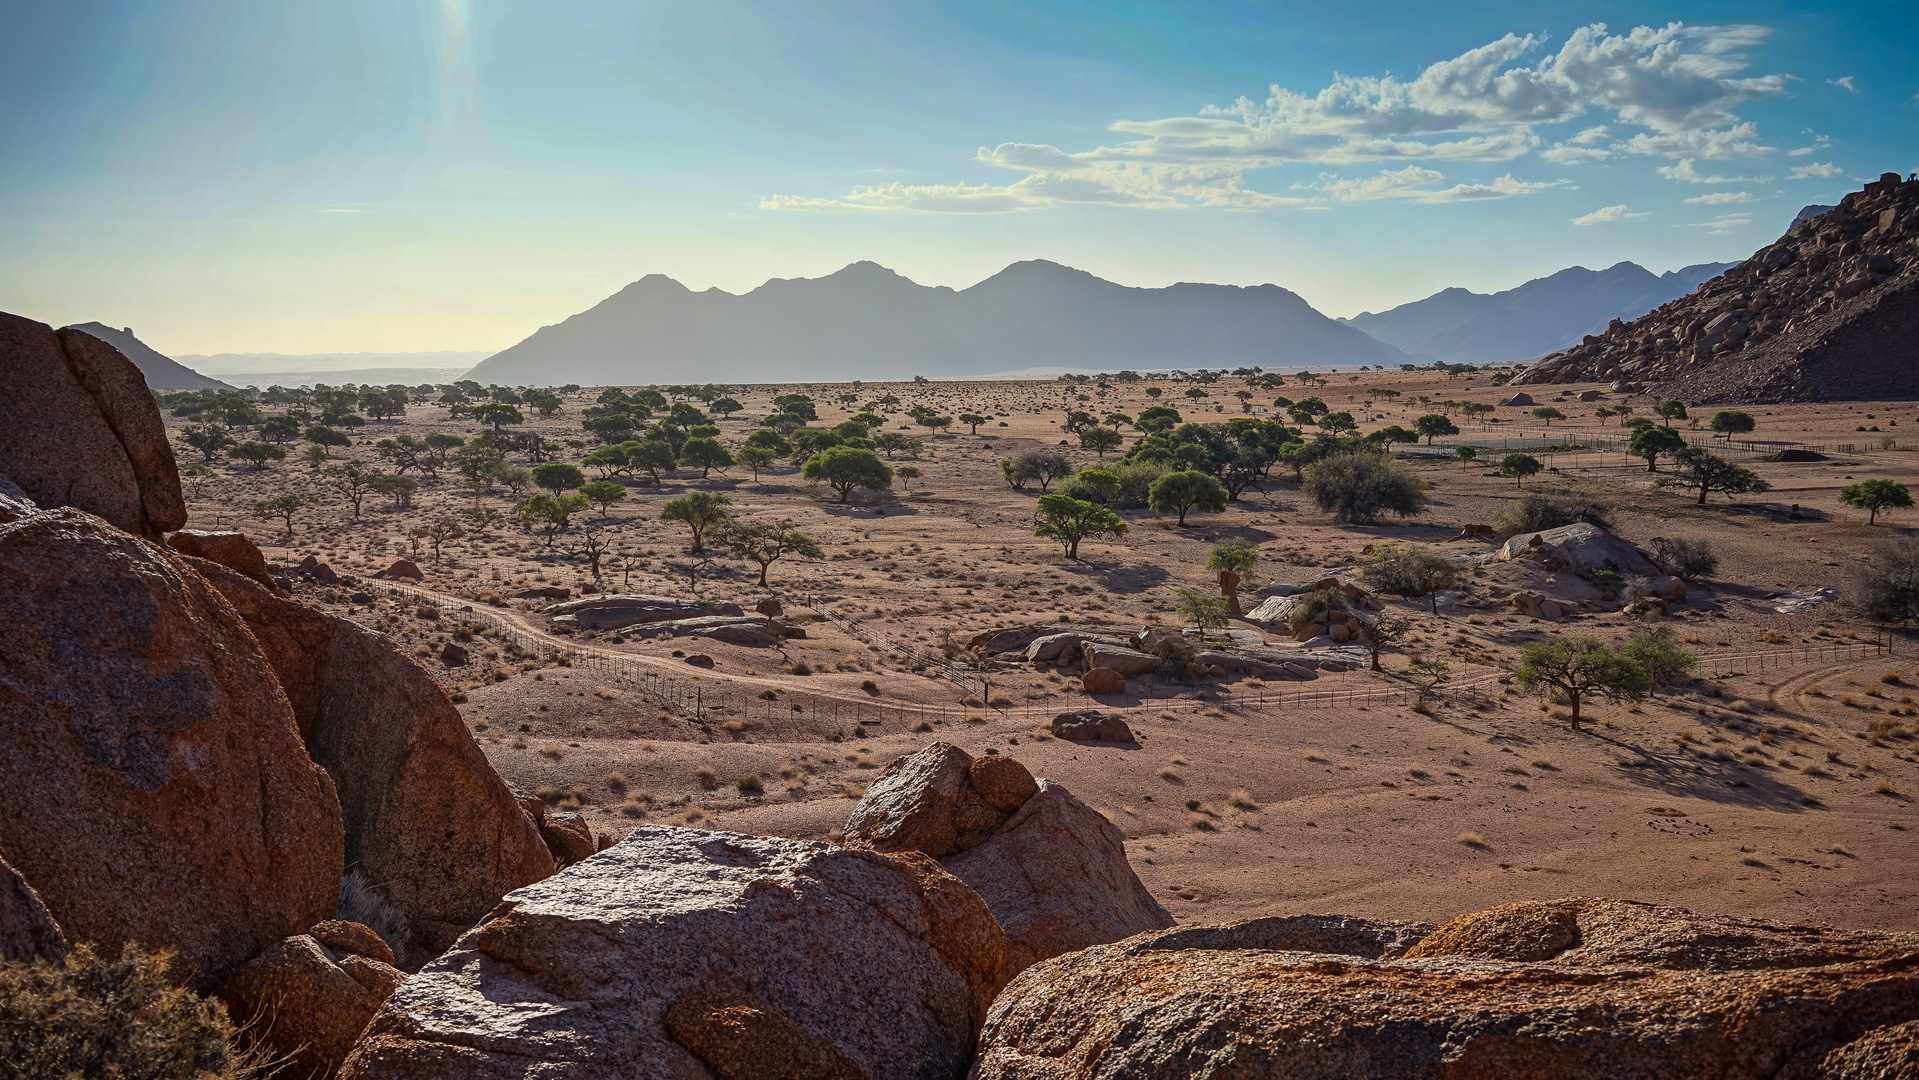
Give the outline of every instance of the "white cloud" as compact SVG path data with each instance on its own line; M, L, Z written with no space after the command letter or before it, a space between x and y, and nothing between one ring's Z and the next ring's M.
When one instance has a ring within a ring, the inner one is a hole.
M1858 93L1855 83L1855 76L1848 75L1833 80L1829 80L1829 84L1851 92Z
M1246 173L1293 164L1335 166L1366 162L1508 162L1534 153L1558 165L1598 160L1619 152L1708 160L1767 152L1751 123L1740 122L1732 110L1745 102L1783 92L1783 76L1747 77L1744 50L1766 39L1767 29L1743 25L1690 27L1678 22L1611 35L1600 22L1573 30L1558 50L1521 62L1544 47L1543 37L1510 35L1429 66L1414 78L1336 75L1324 88L1307 94L1271 85L1262 101L1246 98L1181 116L1112 122L1115 143L1073 153L1050 145L1007 143L977 152L976 161L1026 174L1011 185L891 185L858 189L834 199L771 195L760 203L767 209L857 208L964 212L1020 210L1075 202L1149 207L1204 206L1249 209L1298 202L1245 187ZM1375 177L1323 190L1328 198L1413 198L1427 203L1505 197L1547 186L1514 179L1510 173L1488 183L1406 189L1396 194L1336 194L1381 190ZM1575 121L1594 112L1609 118L1547 148L1535 127ZM1621 142L1612 130L1618 124L1640 129Z
M1736 229L1750 224L1752 220L1750 216L1742 213L1725 214L1708 222L1687 223L1684 227L1703 228L1713 235L1726 235Z
M1815 163L1794 167L1788 175L1787 180L1793 180L1815 178L1831 179L1842 175L1841 170L1831 163Z
M1535 183L1520 181L1508 174L1486 184L1458 184L1443 188L1436 186L1445 180L1441 172L1417 166L1409 166L1403 169L1384 171L1372 177L1348 180L1331 174L1323 174L1317 189L1335 201L1362 201L1382 199L1405 199L1421 203L1437 203L1490 200L1530 194L1536 191L1565 184L1564 180Z
M1721 184L1750 183L1765 183L1773 181L1771 176L1725 176L1699 173L1692 158L1681 159L1676 165L1657 167L1656 172L1661 176L1677 182L1714 185Z
M1613 223L1634 218L1649 216L1646 212L1632 212L1627 205L1621 204L1604 207L1572 219L1573 224L1580 226Z
M1757 197L1750 192L1744 190L1733 192L1712 192L1684 199L1684 203L1694 205L1719 205L1747 203L1757 201Z
M1825 135L1817 135L1811 145L1792 149L1788 153L1788 157L1801 157L1810 155L1828 147L1831 139Z

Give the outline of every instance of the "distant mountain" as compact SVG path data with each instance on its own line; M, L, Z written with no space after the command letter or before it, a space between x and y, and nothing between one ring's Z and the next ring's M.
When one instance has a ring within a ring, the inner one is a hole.
M1657 276L1632 262L1621 262L1601 272L1574 267L1489 296L1455 287L1385 312L1360 314L1344 322L1405 351L1449 362L1482 363L1530 359L1577 343L1587 334L1603 331L1613 318L1630 320L1692 291L1736 263L1697 264Z
M975 375L1028 368L1159 369L1254 366L1283 367L1402 363L1406 354L1319 313L1296 294L1274 285L1246 287L1184 283L1156 289L1126 287L1049 261L1016 263L966 290L922 286L872 262L859 262L819 279L775 279L741 296L711 289L696 293L662 274L645 277L586 311L540 331L475 366L468 376L478 381L509 384L836 380Z
M96 321L70 326L111 344L139 368L151 390L232 389L228 384L201 374L156 351L135 337L131 328L115 329Z

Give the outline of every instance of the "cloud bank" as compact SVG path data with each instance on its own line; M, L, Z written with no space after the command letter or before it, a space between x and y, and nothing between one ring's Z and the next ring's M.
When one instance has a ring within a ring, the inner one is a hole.
M773 195L760 199L762 210L1001 213L1079 204L1149 208L1210 207L1249 210L1303 203L1390 198L1439 203L1522 196L1566 181L1524 181L1505 170L1497 179L1445 183L1442 167L1458 170L1535 156L1550 164L1573 165L1625 155L1664 157L1690 163L1767 153L1753 123L1740 121L1733 110L1745 102L1783 92L1781 75L1746 76L1745 50L1765 40L1767 29L1744 25L1691 27L1678 22L1611 35L1601 22L1578 28L1552 53L1541 35L1510 35L1431 65L1414 78L1336 75L1327 86L1307 94L1272 85L1262 99L1244 97L1183 116L1113 121L1114 143L1076 152L1045 144L1008 142L976 151L975 161L1024 175L1008 184L892 184L857 188L835 197ZM1357 180L1326 173L1299 196L1269 193L1248 185L1247 173L1300 164L1334 169L1369 163L1400 165ZM1596 114L1607 119L1549 145L1536 129L1578 121Z

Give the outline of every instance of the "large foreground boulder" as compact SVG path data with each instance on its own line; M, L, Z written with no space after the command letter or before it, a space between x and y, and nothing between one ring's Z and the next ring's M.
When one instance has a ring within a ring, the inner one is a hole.
M280 591L273 581L273 574L257 545L244 533L236 531L217 531L182 529L168 536L168 543L176 552L217 563L246 576L272 591Z
M232 975L217 992L235 1023L266 1057L286 1064L275 1076L293 1080L330 1080L379 1007L406 976L391 965L393 955L370 929L355 923L329 922L273 945Z
M1919 1014L1919 954L1910 935L1863 935L1699 917L1684 911L1573 901L1455 921L1407 950L1402 926L1286 926L1297 920L1262 920L1230 927L1182 929L1083 950L1034 965L1006 988L988 1018L975 1075L981 1080L1132 1077L1183 1078L1267 1077L1493 1078L1804 1078L1905 1076L1872 1069L1898 1061L1897 1042ZM1430 953L1448 942L1474 942L1473 949L1570 956L1564 935L1545 930L1551 912L1568 910L1607 950L1649 945L1651 958L1616 964L1481 959ZM1722 948L1719 939L1731 921L1751 947ZM1803 960L1857 957L1833 963L1780 965L1785 954ZM1690 967L1664 968L1659 958L1677 958Z
M942 861L948 870L982 894L1007 937L1008 972L1019 972L1037 961L1146 931L1174 926L1174 920L1141 883L1126 857L1123 834L1108 820L1054 781L1038 780L1036 792L985 842Z
M810 842L646 824L618 844L543 882L507 895L497 913L403 985L376 1016L341 1072L345 1080L465 1078L788 1077L956 1080L967 1072L983 1010L1001 987L1003 938L979 895L920 855L890 856Z
M0 623L7 627L0 655L0 783L10 807L0 818L0 850L35 889L70 940L113 953L129 942L176 952L178 973L197 989L210 989L261 950L326 918L333 909L343 869L340 805L330 775L308 758L287 701L245 622L182 558L75 509L30 514L0 528Z
M938 742L895 762L872 783L850 817L844 833L847 846L890 852L916 852L934 857L984 898L1007 938L1008 975L1016 973L1039 959L1173 925L1171 917L1149 894L1126 860L1123 833L1057 783L1033 779L1026 768L1005 754L975 758L949 743Z
M458 934L487 914L505 893L551 874L556 865L537 823L529 817L477 746L458 711L431 675L384 636L274 594L254 581L218 565L194 559L194 565L242 615L284 690L308 753L334 777L344 818L346 866L360 874L408 922L408 941L397 943L400 966L412 971L450 945Z
M0 470L42 508L73 507L96 514L122 530L155 539L185 524L186 516L175 459L157 408L139 370L113 347L79 330L55 331L48 325L0 312L0 417Z

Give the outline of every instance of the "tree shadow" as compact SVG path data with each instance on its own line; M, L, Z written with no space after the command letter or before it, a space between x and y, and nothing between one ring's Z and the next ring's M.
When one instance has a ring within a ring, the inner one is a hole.
M1141 591L1162 584L1172 576L1164 567L1133 565L1116 562L1105 563L1082 559L1078 561L1068 560L1062 564L1061 569L1095 581L1107 592L1122 594Z
M1591 736L1631 756L1618 763L1621 775L1631 783L1672 796L1795 814L1824 805L1803 790L1770 774L1778 771L1771 766L1753 767L1738 763L1683 757L1671 753L1655 752L1597 731L1588 731Z

